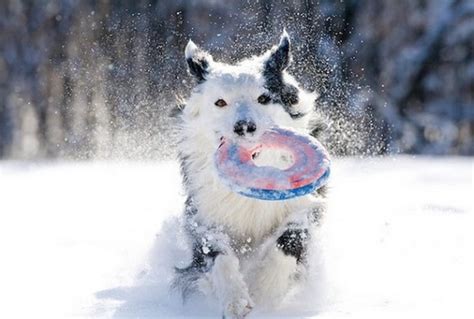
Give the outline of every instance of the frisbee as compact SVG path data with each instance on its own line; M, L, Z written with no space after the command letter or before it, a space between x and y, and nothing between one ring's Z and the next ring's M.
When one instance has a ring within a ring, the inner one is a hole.
M330 173L330 159L327 151L318 141L310 136L300 134L292 130L280 128L273 128L264 132L258 142L253 146L247 148L231 140L224 138L215 154L215 163L219 177L231 190L245 196L263 200L285 200L306 195L315 191L326 183ZM290 159L290 166L282 169L274 166L266 165L258 165L256 160L261 153L268 150L279 151L284 154L286 159Z

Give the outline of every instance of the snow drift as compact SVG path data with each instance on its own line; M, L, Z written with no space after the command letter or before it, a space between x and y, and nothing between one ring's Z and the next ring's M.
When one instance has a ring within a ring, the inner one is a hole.
M189 258L185 238L177 226L183 202L178 166L174 163L81 163L29 164L3 161L0 165L0 192L1 196L0 247L2 258L0 269L1 318L65 318L69 317L124 318L220 317L215 307L198 296L183 305L179 297L168 290L173 265L184 263ZM295 290L280 308L274 310L256 309L248 318L303 317L334 318L357 317L444 317L467 318L473 315L471 305L474 267L472 226L473 158L424 158L394 157L375 159L343 159L335 162L331 179L330 209L321 228L317 247L313 249L314 264L308 285Z

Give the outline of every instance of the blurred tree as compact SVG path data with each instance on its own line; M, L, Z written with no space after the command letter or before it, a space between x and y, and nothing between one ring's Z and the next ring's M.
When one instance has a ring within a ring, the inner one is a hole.
M474 154L474 88L474 7L469 0L412 1L364 0L300 0L294 1L270 0L223 2L213 0L173 1L142 0L134 1L90 0L82 1L60 0L2 0L0 4L0 157L27 158L50 157L70 157L79 158L104 157L154 158L168 156L172 151L173 140L169 112L175 102L175 94L186 95L192 85L181 53L190 37L213 53L217 58L229 62L261 52L275 43L285 26L293 38L295 57L291 70L308 89L316 89L321 95L315 106L327 115L332 133L327 142L336 154L371 154L397 151L436 154Z

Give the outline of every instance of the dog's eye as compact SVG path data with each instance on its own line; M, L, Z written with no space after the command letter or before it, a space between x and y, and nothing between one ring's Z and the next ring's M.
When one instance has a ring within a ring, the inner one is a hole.
M268 95L264 94L263 94L259 96L257 100L259 104L264 104L264 105L269 103L270 101L270 97Z
M226 101L222 99L218 99L215 103L216 106L221 107L221 108L226 106L227 105Z

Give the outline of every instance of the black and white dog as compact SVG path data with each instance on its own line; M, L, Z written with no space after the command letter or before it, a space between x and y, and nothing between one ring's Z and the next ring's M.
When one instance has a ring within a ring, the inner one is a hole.
M185 227L192 240L193 255L191 264L187 268L178 269L175 283L185 295L193 291L200 291L217 299L225 316L239 318L244 317L255 306L277 303L284 297L296 281L303 278L308 261L307 248L312 236L312 228L317 222L324 208L324 195L320 192L284 201L267 201L249 198L233 192L220 181L214 165L214 155L221 142L222 137L249 142L256 140L265 129L274 126L289 127L306 134L319 132L323 122L314 112L317 95L303 90L292 76L285 72L291 61L289 35L284 31L279 44L261 56L244 60L233 66L217 62L207 53L190 41L185 50L185 57L191 74L197 78L197 84L180 115L181 124L180 131L179 152L187 197L185 213Z

